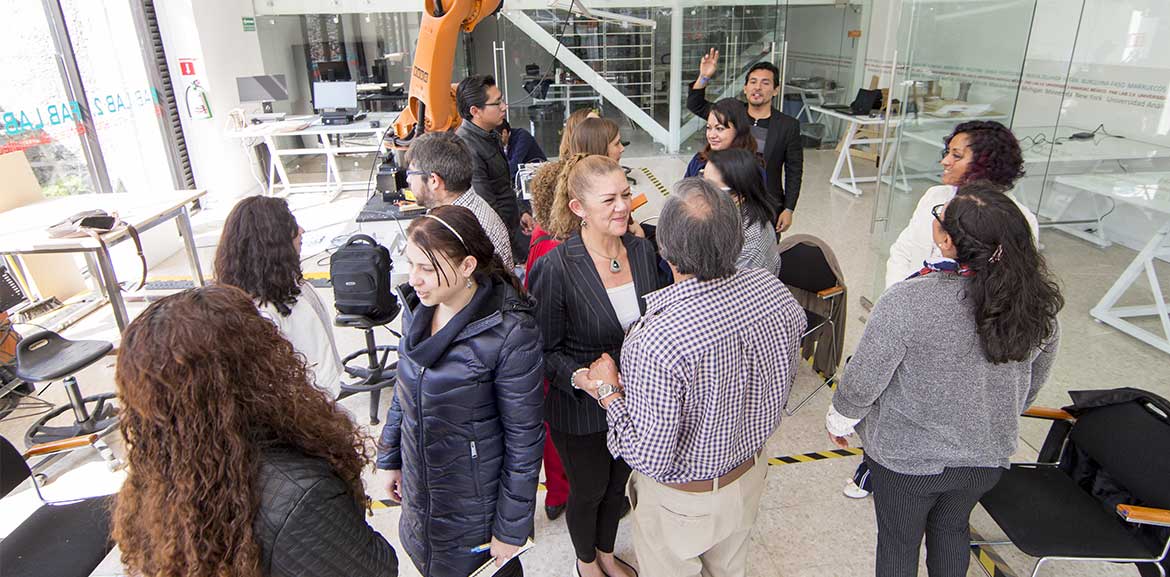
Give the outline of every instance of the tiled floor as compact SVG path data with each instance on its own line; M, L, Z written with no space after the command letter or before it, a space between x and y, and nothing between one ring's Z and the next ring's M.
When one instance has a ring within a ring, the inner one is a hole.
M772 467L749 555L749 574L755 577L858 576L872 574L875 529L870 500L853 501L839 492L858 461L857 456L816 462ZM1067 305L1061 316L1064 337L1053 377L1038 399L1041 404L1058 406L1068 403L1067 390L1124 386L1142 387L1170 397L1170 357L1111 328L1091 321L1088 312L1135 253L1118 246L1103 250L1061 233L1045 231L1042 235L1045 256L1064 287ZM828 239L841 263L850 292L845 350L852 350L864 329L862 296L872 299L876 257L871 225L874 212L872 186L860 199L829 188L827 181L836 155L831 151L807 151L804 186L793 232L811 233ZM294 195L290 200L307 232L305 244L326 244L334 236L353 232L352 219L363 201L359 193L351 193L330 204L313 195ZM765 454L778 456L832 449L823 429L823 416L831 396L823 391L793 417L786 418L768 444ZM524 558L528 574L538 576L570 576L571 549L563 519L549 523L540 507L536 516L537 547ZM645 165L667 185L682 175L687 158L625 159L652 202L635 215L643 220L656 213L661 201L638 169ZM226 207L214 207L195 218L201 257L208 271ZM1133 566L1057 563L1044 570L1046 576L1097 575L1138 575ZM98 312L66 331L71 338L114 338L109 312ZM79 378L86 393L112 389L112 359L83 371ZM1034 456L1046 430L1043 424L1025 421L1021 429L1020 460ZM393 542L398 543L395 509L377 511L370 522ZM1029 574L1034 561L1008 546L996 548L1016 574ZM817 377L802 364L792 394L801 398L817 385ZM151 270L154 276L187 275L185 261L179 255ZM348 352L364 345L359 331L338 329L338 348ZM31 418L0 421L0 434L19 439ZM1001 534L987 516L978 509L972 524L988 539ZM618 555L633 560L628 520L619 531ZM374 498L386 497L381 476L369 473L366 487ZM363 397L346 399L341 404L360 416L365 414L367 399ZM94 575L120 575L116 551ZM57 403L65 401L60 386L53 385L42 396ZM305 260L306 271L326 270L328 263L315 257ZM1170 267L1161 265L1161 279L1170 287ZM131 313L142 310L144 302L130 303ZM403 575L416 575L407 561ZM984 574L973 564L968 576ZM894 202L914 202L910 194ZM320 293L328 301L332 296L327 290Z

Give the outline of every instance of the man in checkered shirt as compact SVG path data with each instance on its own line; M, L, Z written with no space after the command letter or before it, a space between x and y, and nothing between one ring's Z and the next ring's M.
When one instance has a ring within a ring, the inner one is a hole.
M767 463L760 453L779 422L797 360L799 343L807 322L805 313L777 277L762 269L735 270L742 243L739 211L729 196L699 178L682 180L661 211L657 243L676 277L673 285L646 296L645 316L632 326L622 348L622 375L607 355L590 367L588 391L607 409L609 450L635 469L627 490L634 505L634 545L642 574L650 576L745 576L749 536L764 489Z
M418 202L428 209L446 205L461 206L470 209L493 244L495 254L500 257L506 270L511 271L513 267L513 257L508 230L494 209L471 188L473 169L471 154L466 144L452 132L428 132L414 139L407 153L408 171L408 183Z

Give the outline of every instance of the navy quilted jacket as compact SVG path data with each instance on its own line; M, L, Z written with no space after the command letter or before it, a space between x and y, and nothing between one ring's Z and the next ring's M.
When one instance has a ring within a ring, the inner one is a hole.
M260 501L258 513L254 523L254 533L262 554L262 574L271 577L395 577L398 573L398 561L394 550L384 538L367 524L363 510L347 492L347 486L325 460L306 456L291 449L265 449L261 456L257 484Z
M541 339L534 316L534 301L498 280L481 288L466 309L434 336L427 334L432 310L422 307L410 287L400 287L404 301L403 336L399 350L398 383L381 437L377 467L403 470L403 498L400 528L402 546L425 577L464 577L488 558L488 553L471 553L472 549L495 538L510 544L522 545L531 534L543 444L542 407L543 356ZM433 350L435 341L445 343L441 350Z

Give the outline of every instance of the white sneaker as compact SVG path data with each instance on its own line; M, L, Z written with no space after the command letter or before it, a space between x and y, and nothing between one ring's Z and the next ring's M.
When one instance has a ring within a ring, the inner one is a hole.
M843 490L843 494L847 497L853 499L863 499L870 496L870 491L867 491L858 486L851 478L844 487Z

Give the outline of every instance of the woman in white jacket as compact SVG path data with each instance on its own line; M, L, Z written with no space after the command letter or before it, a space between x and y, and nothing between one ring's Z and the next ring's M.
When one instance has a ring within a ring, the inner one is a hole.
M989 121L970 121L958 125L945 141L944 155L940 163L943 167L942 184L928 189L918 203L908 224L891 247L886 267L886 288L922 269L924 261L940 256L932 239L932 207L948 202L955 194L959 185L978 180L986 180L1003 187L1005 194L1015 202L1027 221L1036 243L1039 233L1038 222L1034 214L1011 195L1011 190L1017 180L1024 175L1022 151L1014 134L1001 123Z

